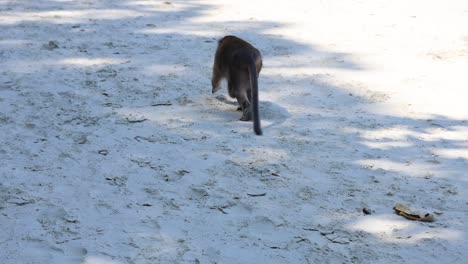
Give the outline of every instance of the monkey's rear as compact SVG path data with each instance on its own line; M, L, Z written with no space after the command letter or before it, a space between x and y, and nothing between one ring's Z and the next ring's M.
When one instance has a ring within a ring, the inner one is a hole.
M245 121L249 121L253 119L255 133L258 135L262 134L259 115L258 96L258 76L262 67L262 60L260 52L253 46L249 43L235 36L226 36L219 40L213 67L212 86L212 93L215 93L220 87L220 83L223 78L227 79L229 96L236 98L243 113L240 120Z

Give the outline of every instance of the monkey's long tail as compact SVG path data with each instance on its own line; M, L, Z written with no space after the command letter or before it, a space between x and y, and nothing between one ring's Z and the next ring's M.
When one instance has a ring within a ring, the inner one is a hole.
M251 87L252 108L253 120L254 131L256 135L262 135L262 131L260 122L259 111L258 89L258 83L257 79L258 79L255 63L253 58L249 64L249 68L248 68Z

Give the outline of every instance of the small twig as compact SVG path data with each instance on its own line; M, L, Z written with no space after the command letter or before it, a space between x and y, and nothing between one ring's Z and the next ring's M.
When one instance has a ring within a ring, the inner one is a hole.
M326 236L329 235L334 234L334 231L319 231L322 236Z
M333 243L342 244L349 244L349 242L346 242L338 241L333 238L327 237L330 235L335 233L335 231L320 231L319 229L313 228L302 228L305 230L310 231L314 231L318 232L328 240ZM298 241L301 242L302 240Z
M277 246L269 245L265 243L263 243L264 245L265 246L271 249L285 249L285 247Z
M169 102L165 102L167 103L159 103L151 104L151 106L170 106L173 104Z
M229 214L223 210L223 208L216 208L224 214Z
M326 239L327 238L330 242L340 244L349 244L349 242L345 242L337 241L332 238L327 237L329 236L323 235Z
M233 206L233 204L226 204L228 205L220 206L211 206L210 209L214 209L218 210L224 214L229 214L225 211L223 210L225 209Z
M153 143L156 141L153 139L148 137L136 136L133 138L139 142L141 142L141 140L147 141L148 142Z
M224 208L214 206L209 208L212 209L218 210L224 214L229 214L223 210Z
M255 194L251 194L247 193L248 196L255 197L259 197L264 196L267 194L265 193Z
M299 237L298 236L299 240L295 242L297 243L306 242L310 242L310 240L306 238Z
M314 231L318 232L319 230L315 228L303 228L303 230L310 231Z

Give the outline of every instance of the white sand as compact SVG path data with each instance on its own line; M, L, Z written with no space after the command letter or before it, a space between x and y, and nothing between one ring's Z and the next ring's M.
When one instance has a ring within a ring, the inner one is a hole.
M147 263L465 263L468 256L467 236L468 200L468 1L378 1L374 0L332 1L267 1L253 0L181 1L83 0L28 1L0 0L0 263L84 263L88 264ZM227 97L226 88L211 96L210 77L216 39L227 34L239 35L258 47L265 59L260 79L261 114L264 136L254 136L251 123L241 122L233 99ZM398 202L436 216L436 223L413 222L394 214L392 207ZM371 216L362 214L363 207L372 210Z

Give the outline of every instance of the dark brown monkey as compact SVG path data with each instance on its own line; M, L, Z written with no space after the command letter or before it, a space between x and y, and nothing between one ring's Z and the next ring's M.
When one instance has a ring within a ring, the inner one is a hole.
M219 40L214 60L212 80L212 94L219 90L221 81L224 77L228 83L228 91L231 98L236 98L243 113L240 120L245 121L250 121L253 117L254 131L257 135L262 135L259 113L258 96L258 77L262 67L262 58L260 52L253 46L247 42L235 36L226 36Z

